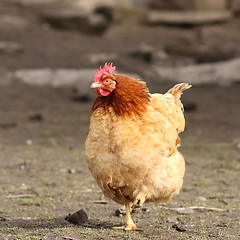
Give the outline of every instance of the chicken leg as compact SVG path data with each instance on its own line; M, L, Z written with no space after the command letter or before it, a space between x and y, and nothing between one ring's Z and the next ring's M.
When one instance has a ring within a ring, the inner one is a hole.
M133 221L131 216L130 203L126 203L125 206L126 214L125 225L123 226L118 227L114 227L114 229L122 229L127 231L130 230L135 230L140 231L143 229L137 228L137 227L135 223Z

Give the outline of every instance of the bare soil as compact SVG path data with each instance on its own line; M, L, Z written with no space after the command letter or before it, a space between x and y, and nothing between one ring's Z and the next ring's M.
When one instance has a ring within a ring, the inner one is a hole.
M183 101L186 106L187 129L182 135L182 145L181 150L186 160L186 172L184 185L180 194L167 204L147 204L132 216L142 230L138 232L126 232L110 228L123 223L123 217L114 216L115 210L121 207L110 200L105 199L88 170L84 158L84 143L87 133L92 102L73 101L74 94L71 88L33 87L18 83L0 87L0 239L106 239L240 239L240 215L240 183L239 179L240 165L240 127L239 96L240 84L225 87L214 85L195 86L183 95ZM23 52L14 55L0 54L0 67L10 70L23 68L56 67L77 68L98 67L84 61L85 54L101 52L115 52L119 54L116 64L120 69L141 74L150 65L142 60L131 58L127 53L143 42L145 42L160 50L167 45L176 44L180 41L188 41L195 46L198 42L197 33L199 29L181 29L164 26L149 27L141 22L143 12L130 15L126 12L121 23L113 25L103 36L88 35L77 32L52 30L41 23L41 8L24 6L3 0L0 5L0 12L24 16L30 24L26 29L0 29L0 41L16 41L24 46ZM217 41L216 36L222 37L222 44L232 44L240 38L238 19L228 23L204 27L209 34L204 41ZM85 226L74 225L64 220L66 216L83 208L90 220ZM162 93L174 83L159 82ZM224 37L226 29L229 29L229 39Z

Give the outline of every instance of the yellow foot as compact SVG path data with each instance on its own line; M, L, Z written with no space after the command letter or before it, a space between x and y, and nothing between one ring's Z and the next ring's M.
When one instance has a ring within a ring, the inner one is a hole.
M132 230L139 231L143 231L143 229L139 228L137 228L135 224L131 224L122 226L113 227L113 229L121 229L127 231Z

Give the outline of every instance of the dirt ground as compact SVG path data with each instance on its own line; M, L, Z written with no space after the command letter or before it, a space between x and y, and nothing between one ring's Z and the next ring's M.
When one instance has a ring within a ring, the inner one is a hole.
M75 101L73 89L66 88L34 87L18 83L0 87L0 240L35 239L89 239L235 239L240 239L240 184L239 180L240 164L240 122L239 101L240 83L229 86L205 85L195 86L183 95L183 101L186 106L187 129L183 134L181 151L186 158L186 173L183 188L180 194L167 204L147 204L132 216L142 231L136 232L127 232L111 229L111 227L123 223L124 217L115 216L114 212L122 206L104 198L87 168L84 158L84 142L87 134L92 100L88 102ZM167 44L177 44L181 39L196 44L199 29L182 29L164 26L152 27L139 23L139 12L135 18L125 13L124 21L113 26L103 35L97 36L68 31L59 31L44 27L40 20L39 13L41 8L31 8L3 1L0 6L1 13L12 13L23 16L30 22L28 28L19 30L0 29L0 41L16 41L24 46L23 52L13 55L0 54L1 68L11 70L24 68L57 67L73 68L98 67L83 60L87 53L107 52L117 52L119 56L115 63L120 69L141 74L150 65L142 60L131 58L127 53L136 46L145 42L160 50ZM209 33L206 40L213 41L214 37L223 37L224 33L218 29L229 29L229 39L223 38L222 44L234 43L240 38L238 19L227 24L204 27ZM84 209L90 219L84 226L73 225L65 220L66 216L79 210ZM159 82L162 93L174 83ZM126 46L122 46L122 41L127 41Z

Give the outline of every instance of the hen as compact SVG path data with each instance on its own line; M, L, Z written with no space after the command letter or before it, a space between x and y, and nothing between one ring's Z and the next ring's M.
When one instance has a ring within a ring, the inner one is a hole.
M185 164L184 159L178 150L180 143L179 133L183 131L185 126L185 121L183 113L183 108L180 98L183 91L191 87L191 85L185 83L177 84L165 94L150 94L145 82L139 80L122 74L114 74L115 68L110 64L105 64L105 66L97 71L93 83L91 87L96 89L98 96L92 108L90 123L89 132L85 145L86 155L89 168L105 196L112 199L119 204L125 205L126 211L126 220L125 224L122 228L126 230L138 230L131 217L131 204L134 212L136 207L141 207L144 202L164 202L168 201L176 194L177 194L182 186L185 169Z

